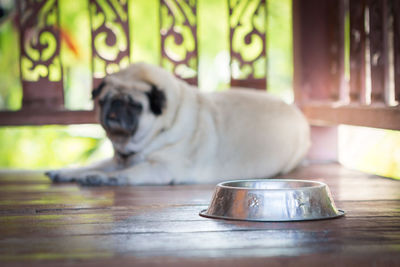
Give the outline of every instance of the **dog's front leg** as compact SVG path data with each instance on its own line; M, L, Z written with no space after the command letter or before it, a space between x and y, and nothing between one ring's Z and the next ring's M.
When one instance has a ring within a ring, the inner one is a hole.
M77 180L77 182L83 185L167 185L173 183L173 177L167 169L163 163L153 162L148 162L146 161L139 164L130 167L125 169L120 170L107 173L90 174Z
M114 158L111 158L106 160L100 161L86 167L71 168L49 171L45 173L53 182L70 182L77 181L85 177L92 176L100 175L104 173L114 171L118 168L118 164Z

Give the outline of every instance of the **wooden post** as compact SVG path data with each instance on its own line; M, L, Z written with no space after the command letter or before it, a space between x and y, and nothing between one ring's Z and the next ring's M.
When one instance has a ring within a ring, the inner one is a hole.
M399 102L400 102L400 14L400 1L396 0L392 1L393 19L394 19L393 23L394 43L393 48L394 46L394 68L395 90L395 100Z
M365 27L365 11L366 5L365 0L350 0L349 6L350 26L350 96L350 101L356 103L367 104L366 98L365 67L366 48L365 47L366 36Z
M389 80L388 55L388 5L387 0L369 0L368 3L369 13L370 29L369 33L370 47L371 80L371 103L387 103Z
M295 102L303 108L310 103L317 102L331 103L337 101L342 94L344 83L344 22L345 4L343 0L305 0L301 1L293 1L293 31L294 53L294 82ZM313 145L310 151L309 158L315 160L337 160L337 127L312 127L312 131ZM332 146L328 153L320 153L324 150L327 143Z
M311 101L337 101L343 86L344 72L344 0L328 0L324 1L316 0L305 0L303 1L293 1L294 61L294 86L296 102L301 105Z

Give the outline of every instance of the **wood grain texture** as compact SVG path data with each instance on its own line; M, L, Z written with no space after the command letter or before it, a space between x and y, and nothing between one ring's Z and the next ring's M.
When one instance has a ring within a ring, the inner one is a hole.
M347 211L346 216L338 219L306 222L278 223L243 222L207 219L199 216L198 212L207 207L212 195L215 185L149 186L135 187L80 187L75 184L51 184L41 173L29 172L0 172L0 266L111 266L154 265L177 266L230 266L234 265L249 266L365 266L376 265L395 266L400 264L400 182L349 170L335 164L303 166L282 178L308 179L327 182L338 207Z
M293 17L293 54L294 74L293 78L295 98L296 103L300 105L317 100L330 102L339 100L344 82L344 0L331 1L305 0L303 1L292 1Z
M369 37L370 43L370 53L371 75L371 101L374 103L387 101L389 77L388 54L388 0L375 1L373 0L368 0L370 29Z
M18 111L4 111L0 112L0 126L15 126L38 125L46 125L55 124L60 125L79 124L98 123L98 119L94 110L80 111L47 109L23 109Z
M303 106L303 111L309 121L313 125L324 126L328 125L333 126L340 124L346 124L350 125L370 127L396 130L400 130L400 106L392 107L387 107L383 105L372 105L368 106L352 105L344 105L317 103L311 103Z
M400 1L392 1L393 27L393 36L394 42L393 46L394 56L394 68L395 88L395 99L396 101L400 101L400 16L394 14L400 14Z
M366 50L365 43L366 39L365 24L365 16L366 0L349 0L350 32L350 92L349 96L351 102L355 102L363 104L366 104L365 79L365 64Z

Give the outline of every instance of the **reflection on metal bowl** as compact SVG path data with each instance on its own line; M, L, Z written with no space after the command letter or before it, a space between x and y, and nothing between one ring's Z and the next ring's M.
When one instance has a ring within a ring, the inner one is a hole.
M323 183L315 181L278 179L263 179L261 180L240 180L223 182L217 185L210 205L207 210L200 211L201 216L212 218L236 220L257 221L292 221L313 220L328 219L343 216L345 212L337 209L327 185Z

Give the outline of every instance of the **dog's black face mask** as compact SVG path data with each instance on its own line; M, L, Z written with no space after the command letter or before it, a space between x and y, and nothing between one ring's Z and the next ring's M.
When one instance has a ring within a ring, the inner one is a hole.
M130 136L134 135L138 127L140 115L141 115L143 107L142 107L141 103L137 102L130 97L121 95L122 96L115 96L111 98L107 97L100 102L101 112L101 122L102 126L106 129L106 131L114 135L126 136Z
M124 136L126 137L133 136L137 130L140 116L142 115L143 109L143 105L128 95L121 94L112 96L108 95L99 100L100 108L100 122L107 132L113 135ZM151 90L145 93L148 99L150 111L156 116L160 116L162 113L166 103L166 97L163 91L159 90L156 86L152 85ZM104 80L98 87L92 91L92 95L93 99L97 98L101 93L106 84L105 84Z

